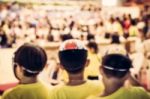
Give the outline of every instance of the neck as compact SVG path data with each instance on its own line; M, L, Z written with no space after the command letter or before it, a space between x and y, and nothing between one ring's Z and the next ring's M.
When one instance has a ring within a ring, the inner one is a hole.
M77 85L78 85L82 84L86 82L84 79L83 75L83 71L82 73L74 74L69 74L69 83L68 81L67 85L74 85L72 86Z
M123 84L117 83L112 82L112 83L105 84L105 89L101 95L103 98L103 96L107 96L112 94L118 90L123 86Z
M37 77L23 77L22 81L21 79L20 82L22 84L30 84L38 82L37 81Z

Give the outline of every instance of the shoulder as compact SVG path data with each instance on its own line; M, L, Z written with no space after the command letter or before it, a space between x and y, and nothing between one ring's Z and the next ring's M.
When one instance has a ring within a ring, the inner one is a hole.
M145 92L145 89L141 87L135 87L131 86L130 88L132 92Z
M142 98L145 99L150 99L150 95L148 93L144 88L140 87L132 87L130 91L134 96L134 94L137 95L137 96Z
M20 92L20 88L17 86L13 88L5 91L2 96L2 99L17 99L17 97Z

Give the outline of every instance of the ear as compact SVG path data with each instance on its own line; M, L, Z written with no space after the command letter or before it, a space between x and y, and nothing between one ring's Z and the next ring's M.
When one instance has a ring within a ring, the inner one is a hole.
M104 70L103 72L102 66L99 66L99 71L101 75L104 75Z
M88 66L90 62L89 58L88 60L87 58L85 65L85 67L89 67Z
M22 72L23 72L23 67L19 65L17 65L16 69L17 67L17 71Z
M20 77L24 75L24 73L23 66L17 65L16 70L16 72L20 80Z

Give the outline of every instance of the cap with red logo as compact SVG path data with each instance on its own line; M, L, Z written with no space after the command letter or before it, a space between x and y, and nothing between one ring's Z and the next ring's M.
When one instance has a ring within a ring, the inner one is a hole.
M72 50L78 50L81 49L79 50L83 49L86 50L86 48L83 42L79 40L75 39L70 39L65 41L61 44L61 45L59 49L59 51Z

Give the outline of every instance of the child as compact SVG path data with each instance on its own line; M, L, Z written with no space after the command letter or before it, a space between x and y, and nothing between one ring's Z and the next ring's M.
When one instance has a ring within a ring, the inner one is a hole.
M90 97L87 99L150 99L150 96L148 94L145 90L139 87L128 86L124 86L124 84L130 74L129 70L132 66L132 64L131 60L127 57L123 55L119 54L111 54L104 56L104 57L102 61L102 65L100 69L101 73L103 77L103 81L105 88L103 92L100 96L94 97Z
M91 41L87 44L88 52L88 59L90 60L90 64L89 65L85 70L85 77L86 75L88 79L91 80L98 80L99 78L99 67L101 63L101 55L98 54L98 46L96 42L92 41Z
M37 75L42 71L46 64L47 60L47 56L45 52L41 47L30 44L24 44L15 52L13 61L14 63L14 73L16 77L19 81L19 84L15 87L10 90L7 91L3 94L2 99L47 99L48 97L48 92L49 94L47 87L42 84L42 83L37 80Z
M67 40L61 44L59 52L59 56L60 64L61 68L65 69L67 72L69 77L69 81L67 82L63 85L58 86L51 92L54 92L50 95L50 99L84 99L90 95L90 94L95 95L97 94L97 92L102 90L102 87L97 85L95 82L91 82L84 80L84 69L88 64L87 55L87 51L81 41L73 39L69 40Z

